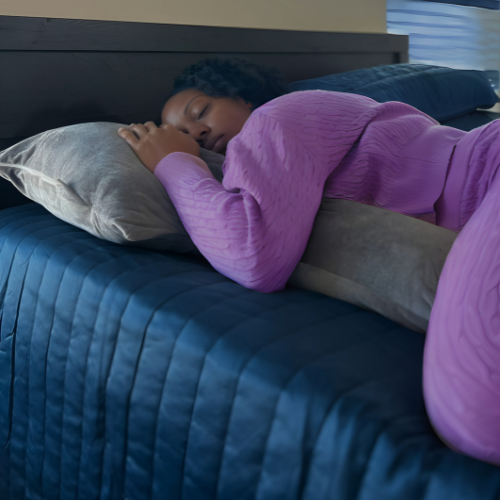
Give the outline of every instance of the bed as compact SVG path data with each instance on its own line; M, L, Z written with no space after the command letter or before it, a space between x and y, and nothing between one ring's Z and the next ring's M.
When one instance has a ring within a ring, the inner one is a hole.
M214 271L203 258L161 253L109 243L57 219L40 206L22 199L2 182L0 224L0 498L81 499L364 499L500 499L500 469L449 450L435 435L426 416L421 388L424 336L348 303L290 287L279 293L263 294L245 289ZM407 37L392 35L302 32L48 19L0 17L0 71L10 77L0 79L0 149L46 129L87 121L141 122L156 117L172 79L183 67L207 55L238 56L278 66L291 81L407 60Z

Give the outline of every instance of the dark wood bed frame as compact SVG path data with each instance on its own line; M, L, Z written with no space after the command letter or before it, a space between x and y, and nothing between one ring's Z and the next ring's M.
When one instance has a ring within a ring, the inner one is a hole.
M288 82L385 64L408 62L408 37L401 35L297 31L75 20L0 16L0 151L25 138L49 129L82 122L105 121L124 123L156 121L174 79L186 66L207 57L242 57L257 63L275 66L282 71ZM8 198L19 195L0 181L0 209L13 201Z

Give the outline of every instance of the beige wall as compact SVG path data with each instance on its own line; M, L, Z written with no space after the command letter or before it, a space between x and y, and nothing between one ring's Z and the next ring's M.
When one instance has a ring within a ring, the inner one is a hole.
M0 15L123 21L222 26L280 29L362 32L386 32L386 0L0 0Z

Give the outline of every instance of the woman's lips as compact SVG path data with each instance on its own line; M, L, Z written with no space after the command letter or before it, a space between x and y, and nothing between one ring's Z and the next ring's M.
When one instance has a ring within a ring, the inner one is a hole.
M224 136L223 134L216 138L214 143L210 145L211 147L207 148L214 152L218 153L223 149L224 149L225 144L224 143Z

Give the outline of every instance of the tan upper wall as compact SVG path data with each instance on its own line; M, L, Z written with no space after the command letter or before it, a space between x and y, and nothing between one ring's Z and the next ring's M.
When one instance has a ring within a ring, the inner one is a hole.
M122 21L257 28L324 31L365 32L386 33L386 0L174 0L0 0L0 15L59 18Z

